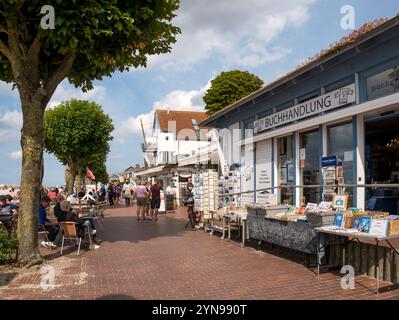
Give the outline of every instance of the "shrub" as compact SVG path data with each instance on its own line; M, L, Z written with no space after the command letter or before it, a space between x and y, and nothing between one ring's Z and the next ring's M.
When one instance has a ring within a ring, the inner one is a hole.
M18 244L17 239L15 235L9 235L8 232L1 228L0 229L0 262L9 262L16 259L16 256Z

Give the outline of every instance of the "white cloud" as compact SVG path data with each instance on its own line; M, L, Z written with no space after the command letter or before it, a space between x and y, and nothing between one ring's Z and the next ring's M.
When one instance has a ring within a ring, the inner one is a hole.
M160 100L155 102L151 111L145 114L141 114L136 117L131 117L124 121L116 128L114 136L116 141L120 143L124 143L132 138L134 134L142 134L141 120L142 121L145 132L148 136L151 132L155 109L185 110L186 111L204 111L204 104L202 98L211 85L210 80L206 85L198 90L187 91L181 90L176 90L169 93Z
M96 86L91 90L87 92L83 92L81 89L71 88L65 88L62 84L59 85L52 98L48 105L48 108L53 108L61 103L71 99L86 100L93 101L101 105L103 105L105 101L106 97L106 88L103 86Z
M20 136L20 131L22 127L22 113L17 111L8 111L1 115L0 113L0 144L4 143L3 144L11 142L15 143L16 141L19 142Z
M152 67L189 69L193 64L206 60L213 54L220 54L225 64L231 66L256 67L265 63L279 60L290 53L292 49L277 47L273 42L281 33L287 30L303 26L309 19L309 7L318 0L225 0L183 0L175 22L182 30L182 34L177 36L177 43L173 45L172 54L151 57L149 65Z
M7 153L7 157L13 160L14 160L22 159L22 151L14 151L16 152Z
M0 96L6 96L19 97L18 91L16 87L13 91L13 85L11 84L5 83L7 82L0 81Z

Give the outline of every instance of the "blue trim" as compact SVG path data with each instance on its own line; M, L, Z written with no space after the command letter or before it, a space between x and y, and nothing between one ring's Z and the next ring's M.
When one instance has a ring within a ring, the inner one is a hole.
M319 133L320 138L319 161L320 172L319 177L320 177L319 181L320 187L320 199L318 200L322 201L323 197L323 188L324 182L321 165L323 154L323 138L324 140L323 131L323 127L321 124L319 127L320 135ZM327 137L326 141L328 141L328 137ZM327 134L328 135L328 131Z
M257 164L256 160L257 156L257 151L256 144L254 141L254 147L253 145L254 150L253 154L254 154L253 160L254 176L254 203L256 203L257 199L257 195L256 178L256 168Z
M296 169L297 171L296 162L296 140L295 133L293 133L292 136L292 145L293 163L295 175L294 176L293 184L296 185L297 185L296 176ZM296 188L294 189L293 187L293 205L296 205Z
M272 182L272 187L276 186L275 185L275 174L274 169L275 165L274 150L274 142L275 138L273 138L275 137L271 138L272 144L272 175L271 173L272 179L271 178ZM272 189L273 193L275 192L274 188L273 190Z
M352 120L353 129L353 180L354 184L358 185L357 168L357 149L358 145L357 130L357 116L354 116ZM357 205L357 190L358 189L354 188L353 193L353 206L356 207Z

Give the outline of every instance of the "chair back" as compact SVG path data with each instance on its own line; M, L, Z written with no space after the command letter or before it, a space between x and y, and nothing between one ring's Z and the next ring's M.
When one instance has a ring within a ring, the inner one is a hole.
M68 237L77 237L76 223L74 222L61 222L60 225L61 229L62 229L65 236Z

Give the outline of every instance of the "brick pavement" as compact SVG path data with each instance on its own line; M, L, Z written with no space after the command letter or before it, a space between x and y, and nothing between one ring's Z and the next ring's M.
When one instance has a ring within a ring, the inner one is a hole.
M399 291L393 291L376 296L372 291L375 287L375 281L366 277L356 277L356 290L342 290L340 286L340 275L332 273L322 274L319 281L313 271L303 266L304 259L286 252L258 251L251 247L241 248L238 242L221 240L218 234L211 236L205 232L184 230L186 219L184 209L161 216L158 222L136 220L134 208L119 207L107 210L106 215L105 230L98 234L104 241L98 251L83 251L82 255L76 257L76 248L70 248L63 257L57 251L42 250L50 265L54 267L56 278L55 288L44 292L40 286L40 270L20 271L18 275L10 271L0 274L0 299L166 299L170 300L181 299L265 300L270 299L382 299L399 298Z

